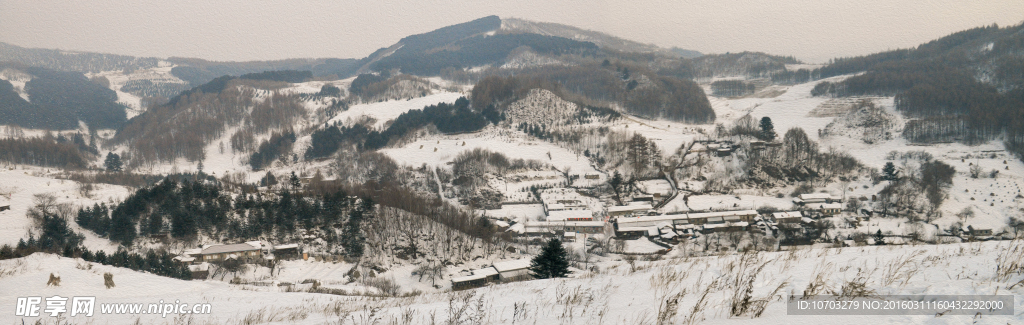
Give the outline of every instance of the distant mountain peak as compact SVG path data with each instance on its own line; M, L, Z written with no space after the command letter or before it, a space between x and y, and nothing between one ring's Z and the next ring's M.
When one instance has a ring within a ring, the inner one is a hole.
M578 41L592 42L601 48L626 52L631 52L673 54L685 57L693 57L700 56L700 52L680 49L665 49L652 44L646 44L625 39L600 32L588 30L568 25L546 22L540 22L517 18L502 18L501 23L501 31L508 33L528 33L567 38Z

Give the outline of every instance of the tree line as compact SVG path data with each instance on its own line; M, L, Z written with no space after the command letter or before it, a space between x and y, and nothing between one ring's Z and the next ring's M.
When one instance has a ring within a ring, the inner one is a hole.
M374 202L370 199L357 199L349 196L342 190L314 194L284 190L277 194L229 195L216 181L179 179L170 177L153 186L141 188L121 202L112 205L98 204L78 210L76 220L80 226L127 247L136 242L138 238L168 232L174 238L185 240L195 240L201 234L216 237L243 239L253 239L270 237L282 239L292 238L298 228L322 231L324 240L330 245L344 247L347 253L354 257L359 257L360 225L363 220L372 217ZM295 190L299 187L297 177L291 186Z
M84 142L79 143L67 140L61 136L62 142L51 135L42 137L28 138L10 138L0 139L0 160L12 163L71 169L83 169L88 167L89 156L80 149ZM82 138L76 137L72 139L80 140ZM91 147L85 147L95 150Z
M326 157L337 151L343 143L348 142L363 150L376 150L384 147L394 140L405 136L410 132L429 125L435 126L438 131L445 133L457 133L478 131L484 127L490 122L497 122L500 115L489 111L479 112L472 109L469 100L464 97L460 97L453 104L443 103L427 106L422 109L409 111L401 114L385 129L381 131L368 129L360 125L354 125L349 127L334 125L319 129L312 134L311 144L304 155L308 159L313 159Z
M83 245L84 238L82 234L73 232L69 225L69 218L73 210L68 203L58 203L55 196L47 194L35 195L34 201L35 205L29 209L27 216L34 221L39 236L30 230L27 240L22 238L15 247L7 245L0 246L0 259L18 258L30 255L36 252L43 252L61 255L70 258L81 258L85 261L128 268L138 271L148 272L158 275L172 277L187 280L191 279L191 274L187 266L173 261L171 255L166 252L157 252L149 249L144 255L128 252L120 247L115 253L108 255L103 251L92 252Z

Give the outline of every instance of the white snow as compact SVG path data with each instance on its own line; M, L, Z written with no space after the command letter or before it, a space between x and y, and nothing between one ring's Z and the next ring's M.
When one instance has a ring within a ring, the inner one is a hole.
M57 173L52 169L11 165L0 167L0 195L8 199L12 209L0 212L0 243L15 246L20 239L27 239L29 230L33 229L32 220L25 214L34 204L34 198L35 194L53 194L57 199L57 203L68 203L75 207L82 206L91 206L96 203L111 200L119 201L128 196L129 190L125 187L106 184L94 184L95 188L88 198L82 196L78 189L78 183L73 181L54 178L55 174L48 174L48 170ZM73 231L85 234L85 246L92 250L105 250L109 252L114 252L118 246L105 239L100 238L90 231L82 229L72 220L70 224ZM38 235L39 230L32 230Z
M382 127L385 123L394 119L408 111L416 109L422 109L427 106L442 103L453 103L459 98L466 95L462 93L448 92L440 92L440 93L429 95L422 97L406 100L388 101L374 103L354 105L347 110L330 119L328 123L340 122L345 123L351 123L363 116L371 117L376 120L375 127Z

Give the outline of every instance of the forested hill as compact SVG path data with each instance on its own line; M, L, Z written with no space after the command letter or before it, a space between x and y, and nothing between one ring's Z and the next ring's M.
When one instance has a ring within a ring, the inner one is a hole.
M405 37L393 46L381 49L372 54L366 59L368 68L375 71L387 71L398 69L405 73L421 75L436 75L445 69L461 69L475 66L502 63L516 48L527 47L537 53L557 56L564 54L594 55L599 48L594 43L577 41L562 37L542 35L531 33L497 33L503 21L496 16L489 16L468 22L445 27L426 33Z
M1024 140L1024 88L1024 24L1001 28L993 25L958 32L911 49L896 50L858 57L837 59L829 65L816 70L813 74L821 78L864 71L864 73L837 83L822 83L816 86L813 93L822 96L895 95L896 109L913 118L918 118L907 125L904 136L910 140L922 142L945 141L974 142L1003 137L1009 148L1020 153Z
M0 70L8 69L12 70L16 69L21 73L32 76L31 80L25 83L24 90L30 101L23 100L15 91L10 82L0 79L0 124L15 125L30 128L37 128L57 130L73 129L79 126L78 122L83 121L91 128L103 129L110 128L118 128L126 122L125 107L117 102L118 98L115 92L85 77L82 73L59 71L36 67L22 68L0 66Z

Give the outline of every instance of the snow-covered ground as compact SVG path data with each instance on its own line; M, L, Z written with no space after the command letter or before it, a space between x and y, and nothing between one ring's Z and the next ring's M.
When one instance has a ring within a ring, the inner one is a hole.
M53 322L45 312L41 317L17 317L13 312L17 298L33 296L96 297L96 314L90 319L79 315L73 320L106 323L178 324L184 322L237 324L322 323L430 323L451 318L477 319L479 323L505 324L602 323L629 324L656 323L659 318L670 324L693 323L722 324L883 324L906 323L961 324L965 323L1004 324L1024 322L1024 316L1018 312L1008 316L981 315L815 316L787 315L787 296L815 292L821 294L860 285L868 296L902 294L925 295L1012 295L1014 311L1024 309L1024 288L1015 284L1024 278L1019 268L1007 269L1021 259L1024 243L1003 241L948 245L902 246L874 246L843 248L804 248L791 251L686 258L676 249L658 261L604 261L584 263L597 272L577 270L570 278L509 283L457 292L427 293L410 297L382 298L287 292L281 287L233 285L218 281L183 281L41 253L23 258L0 261L0 301L11 308L0 316L0 323ZM186 316L170 315L99 315L101 304L124 302L149 304L158 302L211 303L211 314ZM737 316L731 315L733 297L745 293L749 284L751 299L766 301L763 313L748 312ZM116 286L108 289L102 284L104 272L111 272ZM60 287L45 285L51 273L61 276Z
M582 154L578 154L549 142L530 139L516 132L507 132L489 127L480 132L456 135L439 135L425 137L396 148L389 148L380 150L401 164L412 166L420 166L424 164L431 166L447 167L446 162L450 162L462 152L479 148L501 153L511 159L536 160L562 170L566 167L577 173L599 173Z
M392 100L381 102L355 105L335 116L328 121L329 123L340 122L350 124L363 116L369 117L376 120L375 127L382 127L385 123L394 119L406 112L416 109L422 109L427 106L434 105L441 103L453 103L460 97L466 96L465 94L453 92L441 92L407 100Z
M26 216L26 212L35 205L34 198L36 194L51 194L55 196L58 204L67 202L76 208L80 206L91 206L96 203L122 200L130 193L126 187L106 184L94 184L95 188L91 192L89 197L84 197L80 191L77 182L59 179L48 172L57 172L51 169L10 165L0 168L0 202L9 202L10 210L0 212L0 245L16 245L20 239L27 238L29 230L33 229L32 221ZM110 252L116 251L117 245L105 239L97 237L94 233L81 228L73 221L69 223L74 231L85 235L85 246L92 250L104 250Z

